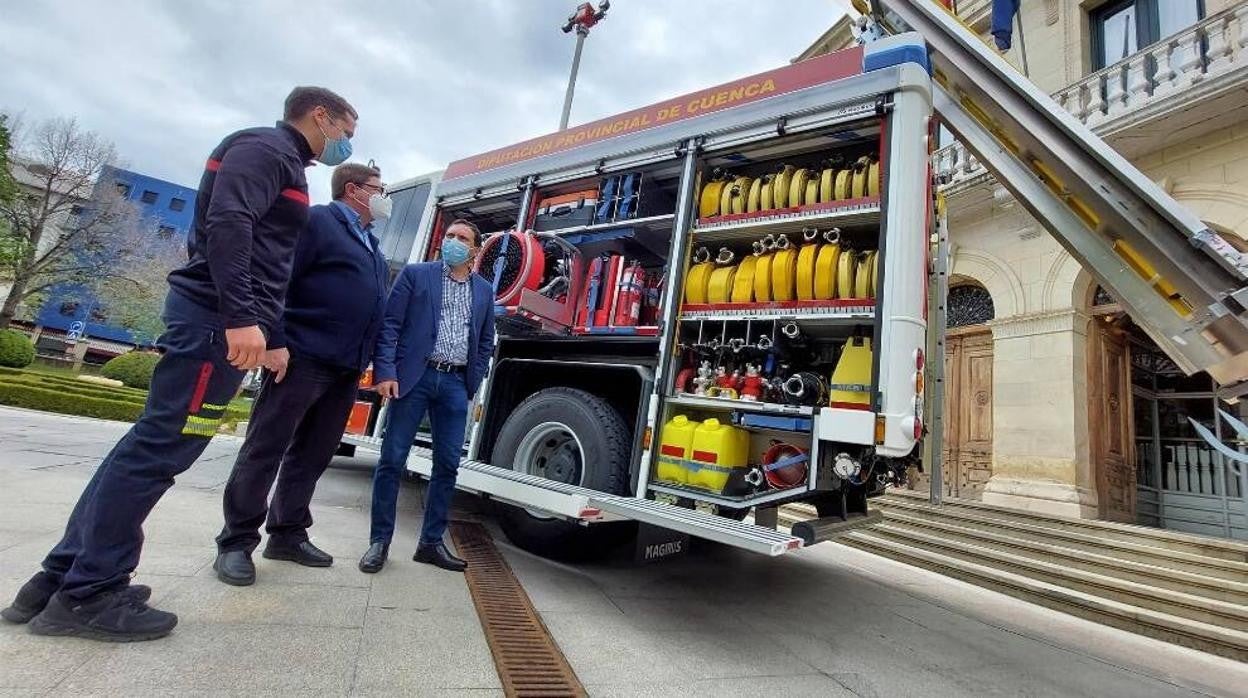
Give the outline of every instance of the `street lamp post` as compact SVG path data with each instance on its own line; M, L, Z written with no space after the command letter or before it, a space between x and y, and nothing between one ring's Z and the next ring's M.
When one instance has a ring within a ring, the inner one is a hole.
M563 33L570 33L575 29L577 38L570 76L565 96L560 123L560 130L566 129L570 116L571 105L584 42L591 28L604 18L610 6L609 0L601 0L596 11L590 3L583 3L578 6L562 28Z

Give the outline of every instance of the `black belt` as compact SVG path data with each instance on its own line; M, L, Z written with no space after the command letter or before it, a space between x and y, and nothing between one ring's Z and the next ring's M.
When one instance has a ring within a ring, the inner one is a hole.
M464 373L466 369L466 365L455 364L448 362L439 362L431 359L427 361L428 366L436 371L444 373Z

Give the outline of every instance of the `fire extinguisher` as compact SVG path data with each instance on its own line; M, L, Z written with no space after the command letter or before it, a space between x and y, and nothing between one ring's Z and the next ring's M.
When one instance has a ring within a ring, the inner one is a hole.
M636 326L639 320L645 288L645 273L635 260L622 274L618 286L618 293L615 314L612 325L620 327Z

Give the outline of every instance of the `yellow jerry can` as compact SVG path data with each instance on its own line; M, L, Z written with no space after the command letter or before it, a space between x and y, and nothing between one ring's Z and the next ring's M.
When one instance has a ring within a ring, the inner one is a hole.
M870 406L870 389L872 365L872 353L870 338L851 338L845 345L832 374L830 385L830 406L836 408L862 409Z
M690 458L695 431L700 423L690 420L684 415L677 415L665 424L661 434L658 461L655 478L660 481L681 484L688 483L689 472L684 463Z
M722 494L733 469L742 468L748 466L749 436L748 431L729 425L721 424L717 419L711 418L701 423L694 432L689 463L688 485Z

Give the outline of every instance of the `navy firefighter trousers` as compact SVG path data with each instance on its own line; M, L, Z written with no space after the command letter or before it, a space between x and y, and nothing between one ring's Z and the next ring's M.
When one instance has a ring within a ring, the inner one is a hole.
M223 324L218 315L171 291L166 301L164 316L167 329L157 343L162 355L155 368L143 415L100 463L73 510L63 536L42 563L45 572L61 581L61 594L80 600L126 585L139 560L143 539L142 524L164 493L173 485L175 477L189 468L202 454L224 417L229 402L236 394L245 374L229 364Z

